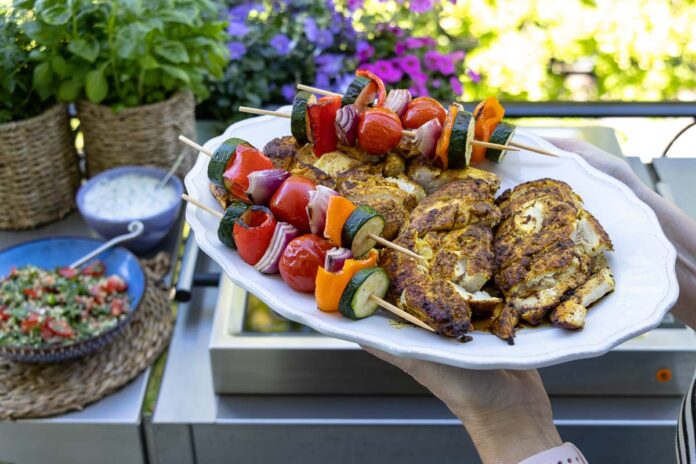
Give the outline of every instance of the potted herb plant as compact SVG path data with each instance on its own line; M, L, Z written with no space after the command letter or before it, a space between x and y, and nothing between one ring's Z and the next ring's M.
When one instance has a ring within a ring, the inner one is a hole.
M8 10L0 8L0 229L16 230L30 228L60 219L73 209L75 192L80 182L78 163L73 136L70 127L67 105L57 103L50 87L42 85L43 73L49 64L31 59L35 44L20 29L16 16Z
M228 51L224 44L225 22L219 21L216 3L206 0L153 0L134 2L107 0L96 2L85 0L48 0L40 1L24 0L14 4L28 13L23 29L42 46L35 55L51 65L47 77L61 101L77 101L78 118L83 132L88 174L92 175L114 166L128 164L171 166L185 149L176 141L179 133L195 139L195 98L204 99L209 95L209 80L222 77L228 58ZM193 157L186 157L177 173L184 174L193 163Z

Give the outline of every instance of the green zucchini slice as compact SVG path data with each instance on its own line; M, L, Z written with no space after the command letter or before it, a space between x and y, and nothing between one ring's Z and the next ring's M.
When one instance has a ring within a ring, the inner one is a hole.
M475 133L475 120L472 113L460 109L457 113L452 129L448 151L448 162L450 168L458 169L465 168L469 165L472 152L472 146L470 141L474 139Z
M226 209L224 214L219 223L217 233L219 241L229 248L236 249L236 245L233 236L233 229L236 219L244 213L251 205L238 200L232 200Z
M309 143L311 135L307 111L309 105L315 104L317 100L315 95L306 91L301 91L296 94L293 104L291 116L291 132L298 144L303 145Z
M489 142L503 145L507 145L514 135L515 130L515 126L506 122L500 121L489 138ZM507 150L502 150L490 148L487 148L485 154L486 158L491 161L498 163L502 161L507 153Z
M390 283L388 275L386 271L380 267L373 267L360 270L351 278L339 301L339 311L346 317L356 320L362 319L373 315L379 307L377 303L370 299L371 294L383 299L387 293Z
M344 224L342 230L342 246L351 249L352 254L355 259L360 258L368 252L375 246L376 242L368 236L371 233L380 236L385 226L385 220L377 211L367 205L362 205L355 209L348 218Z
M363 76L356 76L353 80L344 94L342 99L341 106L346 106L354 103L359 109L361 109L371 104L375 97L377 90L376 86L371 79Z
M252 146L247 141L237 138L231 138L224 141L215 151L208 164L208 179L214 184L224 188L224 174L233 158L238 145Z

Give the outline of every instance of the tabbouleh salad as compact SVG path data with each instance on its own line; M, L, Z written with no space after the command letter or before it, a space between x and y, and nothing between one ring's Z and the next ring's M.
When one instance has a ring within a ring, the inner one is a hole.
M96 260L80 270L61 267L52 272L31 265L12 270L8 276L0 280L0 345L37 347L46 345L67 344L93 337L117 325L130 311L126 282L117 275L106 276L103 262Z

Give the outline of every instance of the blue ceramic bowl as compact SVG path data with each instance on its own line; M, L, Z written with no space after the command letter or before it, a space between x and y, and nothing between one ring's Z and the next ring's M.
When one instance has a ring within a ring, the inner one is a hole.
M107 275L117 274L128 283L128 293L131 309L130 313L114 327L91 338L66 345L38 347L16 346L0 346L0 356L16 361L27 362L58 362L79 357L101 348L111 341L132 319L144 295L146 284L146 278L138 260L131 252L121 247L108 250L97 257L104 262ZM66 266L104 243L96 239L86 238L57 237L26 242L0 251L0 278L7 276L12 267L20 267L31 264L46 269L53 269L59 266Z
M86 194L98 181L133 173L150 176L160 180L167 172L156 167L138 166L124 166L105 171L93 177L79 188L77 195L77 207L90 227L107 240L116 236L128 233L127 226L133 220L139 220L144 223L145 228L142 235L125 243L124 246L137 253L149 251L157 245L168 233L176 221L181 205L181 196L184 190L181 182L175 175L169 180L169 184L174 186L177 194L173 203L166 209L158 213L142 217L135 217L122 220L116 220L104 218L86 211L84 199Z

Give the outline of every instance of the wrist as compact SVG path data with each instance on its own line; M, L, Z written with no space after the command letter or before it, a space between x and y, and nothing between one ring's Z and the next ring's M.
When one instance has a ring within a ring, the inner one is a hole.
M527 407L528 405L503 411L489 412L482 414L469 414L461 418L484 463L492 463L505 462L515 463L548 449L559 446L563 443L553 422L549 406ZM508 446L513 442L515 446Z

